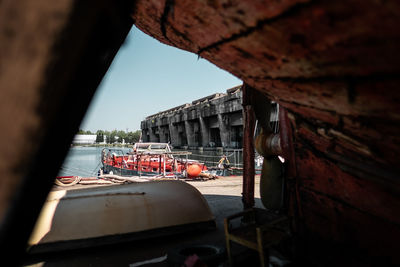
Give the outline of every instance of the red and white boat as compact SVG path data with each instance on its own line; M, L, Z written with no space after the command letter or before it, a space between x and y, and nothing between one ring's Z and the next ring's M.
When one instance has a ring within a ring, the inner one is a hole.
M133 148L133 151L129 153L125 153L120 149L104 148L102 151L101 160L103 165L102 170L103 174L114 174L124 176L161 176L168 177L168 176L193 178L199 176L207 170L206 165L195 160L189 160L188 157L192 152L172 152L168 143L136 143Z

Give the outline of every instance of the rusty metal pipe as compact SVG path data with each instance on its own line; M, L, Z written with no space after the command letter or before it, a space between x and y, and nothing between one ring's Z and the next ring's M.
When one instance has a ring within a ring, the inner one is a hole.
M243 187L242 200L244 208L245 209L254 207L254 177L255 173L254 164L254 147L253 136L255 125L255 117L253 108L251 104L252 92L254 89L244 83L242 87L243 101L243 119L244 123L243 136Z

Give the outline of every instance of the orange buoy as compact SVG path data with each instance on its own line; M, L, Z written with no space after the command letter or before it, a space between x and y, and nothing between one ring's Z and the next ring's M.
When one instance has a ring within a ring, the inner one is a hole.
M189 177L197 177L201 172L201 168L200 166L196 164L191 164L193 165L188 166L187 172Z

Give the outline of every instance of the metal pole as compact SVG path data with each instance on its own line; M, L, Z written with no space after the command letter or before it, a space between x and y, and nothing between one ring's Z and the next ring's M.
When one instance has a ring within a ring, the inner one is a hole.
M162 156L160 153L159 158L159 174L163 173L162 172L161 165L162 167Z
M256 89L251 87L244 83L242 87L243 101L243 119L244 123L243 136L243 196L242 198L244 209L246 209L254 207L254 177L255 173L254 166L254 144L253 139L255 124L255 117L253 108L251 104L252 100L252 91Z
M139 178L140 176L141 178L141 155L137 155L138 163Z
M185 165L186 173L186 178L188 178L188 156L186 153L186 161Z
M163 177L167 176L166 175L166 163L165 160L166 162L166 157L164 153L163 158Z

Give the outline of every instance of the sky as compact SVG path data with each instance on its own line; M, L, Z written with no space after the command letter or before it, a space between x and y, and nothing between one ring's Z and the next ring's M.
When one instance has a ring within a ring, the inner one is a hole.
M98 88L80 128L94 132L98 130L114 130L135 131L140 129L140 122L148 116L192 101L212 94L224 92L228 89L241 84L241 81L229 73L221 69L204 59L198 59L197 55L166 45L143 33L134 26L121 47L103 80Z

